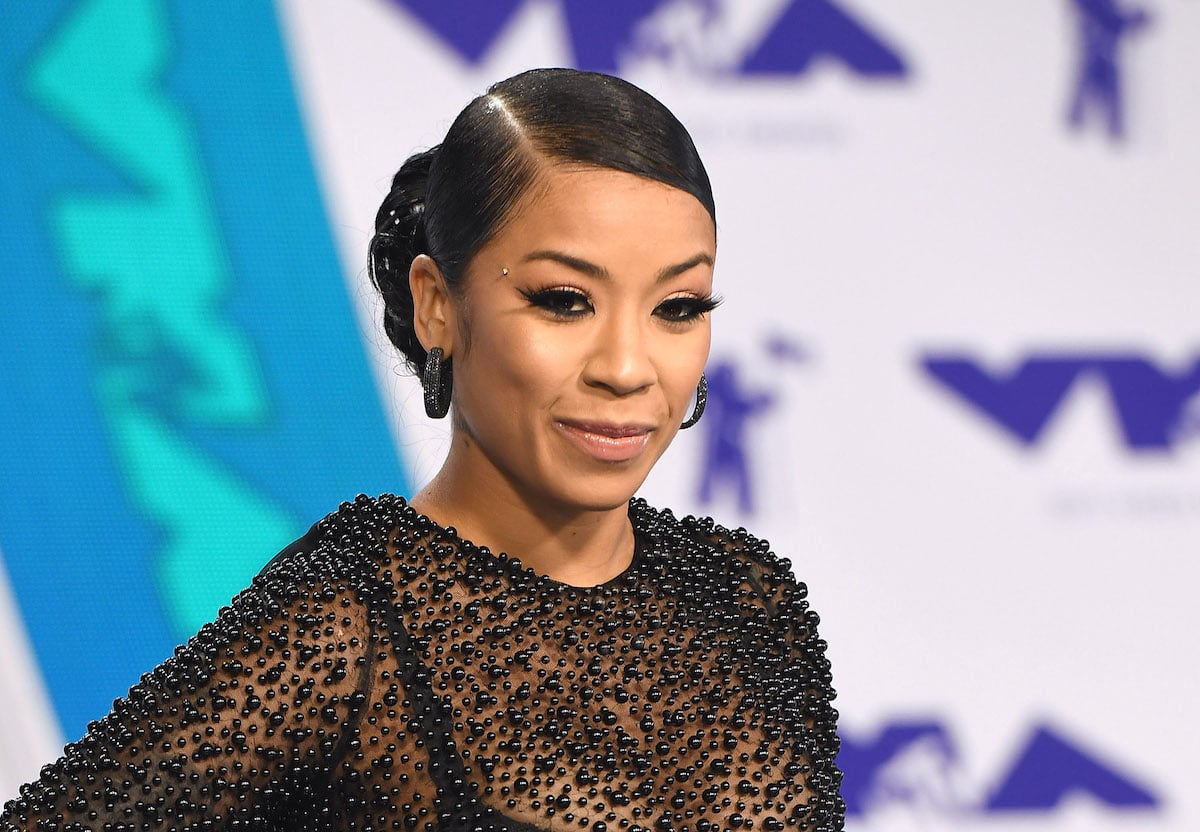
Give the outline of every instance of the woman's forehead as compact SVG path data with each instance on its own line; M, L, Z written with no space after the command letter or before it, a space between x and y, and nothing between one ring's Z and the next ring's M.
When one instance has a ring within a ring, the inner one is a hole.
M711 217L700 201L687 192L656 180L608 168L563 165L546 167L493 241L506 248L539 250L550 244L582 246L596 254L652 244L659 249L693 248L715 252L715 230Z

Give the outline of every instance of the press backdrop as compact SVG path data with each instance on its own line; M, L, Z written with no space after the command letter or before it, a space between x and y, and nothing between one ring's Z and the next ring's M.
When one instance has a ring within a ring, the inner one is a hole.
M1200 504L1200 4L1186 0L728 0L286 0L275 5L239 0L7 0L0 7L0 641L0 792L7 796L215 611L277 550L356 492L410 492L437 469L448 430L424 419L418 390L382 337L363 265L374 211L403 158L438 141L456 112L491 82L533 65L567 65L619 73L657 94L690 127L713 178L719 217L718 291L728 300L715 315L709 415L675 444L643 491L652 502L750 527L791 560L823 618L843 713L845 792L855 830L1193 830L1200 822L1195 601Z

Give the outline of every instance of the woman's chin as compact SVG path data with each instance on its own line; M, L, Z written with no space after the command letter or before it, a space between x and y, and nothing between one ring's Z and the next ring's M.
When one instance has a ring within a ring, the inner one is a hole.
M645 472L623 472L625 476L596 477L578 477L571 483L572 487L553 496L547 495L552 501L557 503L565 509L571 507L582 512L604 512L624 508L640 487L645 478Z

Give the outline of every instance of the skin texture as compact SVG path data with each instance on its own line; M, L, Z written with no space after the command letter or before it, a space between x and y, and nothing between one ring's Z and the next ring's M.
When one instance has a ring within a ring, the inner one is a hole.
M434 480L411 500L414 507L473 542L520 557L526 565L566 584L596 585L620 573L632 560L633 540L626 505L685 420L709 351L710 315L696 313L711 294L716 232L709 214L693 196L661 183L614 170L547 165L540 180L502 229L472 260L457 291L450 291L433 259L419 255L410 272L418 337L427 349L439 345L453 361L452 440L448 458Z

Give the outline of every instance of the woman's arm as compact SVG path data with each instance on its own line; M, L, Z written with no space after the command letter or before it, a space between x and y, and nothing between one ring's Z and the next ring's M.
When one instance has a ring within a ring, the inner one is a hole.
M169 659L146 676L77 742L5 807L0 824L5 829L38 830L89 829L185 829L221 827L227 822L285 818L293 810L311 811L313 806L290 806L291 797L327 777L356 729L369 685L371 629L366 607L343 581L315 579L295 584L265 575Z
M798 821L817 832L832 832L843 828L845 809L840 793L842 775L835 763L840 744L836 731L838 714L832 703L835 697L825 641L818 635L819 618L808 603L806 586L795 578L788 562L772 553L768 544L743 530L730 531L707 521L697 521L706 540L724 553L723 563L737 586L738 628L745 655L755 657L746 672L755 679L754 687L763 692L759 703L771 712L773 721L785 728L774 753L795 789L776 800L791 806L787 816L773 815L773 822Z

